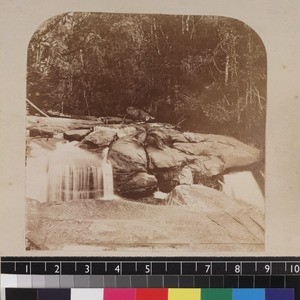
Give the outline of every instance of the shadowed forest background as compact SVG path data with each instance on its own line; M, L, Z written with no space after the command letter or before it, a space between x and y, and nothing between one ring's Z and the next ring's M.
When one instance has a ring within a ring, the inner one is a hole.
M136 107L144 110L154 116L156 122L165 122L180 126L184 130L190 130L198 132L230 135L242 141L263 149L265 136L266 92L266 53L262 42L257 34L245 24L234 19L214 16L180 16L86 13L67 13L53 17L40 26L31 39L28 48L27 98L45 112L53 112L75 116L125 116L127 107ZM35 114L30 106L29 113Z

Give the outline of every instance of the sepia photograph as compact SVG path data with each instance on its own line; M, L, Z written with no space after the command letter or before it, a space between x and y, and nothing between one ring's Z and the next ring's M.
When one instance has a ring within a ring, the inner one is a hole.
M29 41L27 53L26 104L26 149L25 153L26 185L26 227L24 249L32 250L169 251L175 253L182 251L247 252L265 251L265 143L267 96L267 57L263 41L257 33L243 21L227 17L208 15L180 15L83 12L68 12L50 18L38 27Z

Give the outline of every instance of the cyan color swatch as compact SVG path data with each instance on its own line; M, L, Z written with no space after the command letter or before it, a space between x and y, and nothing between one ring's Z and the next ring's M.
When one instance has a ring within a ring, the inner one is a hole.
M232 300L265 300L265 289L254 289L242 288L232 289Z

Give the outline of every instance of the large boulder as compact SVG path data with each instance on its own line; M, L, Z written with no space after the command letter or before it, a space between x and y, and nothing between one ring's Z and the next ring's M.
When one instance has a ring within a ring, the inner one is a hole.
M172 205L183 205L192 209L196 209L205 212L209 212L217 210L215 209L220 209L228 211L239 207L241 206L223 193L214 189L198 184L191 185L179 185L172 190L167 199L167 204Z
M189 143L174 143L173 147L178 150L185 153L190 155L203 156L215 156L220 158L224 163L225 169L243 167L255 163L261 159L261 154L259 150L254 147L245 144L231 137L224 136L218 135L202 135L203 139L201 142ZM197 137L200 139L200 136Z
M112 165L113 169L114 184L116 193L122 195L144 195L152 193L157 188L157 181L154 176L147 174L148 165L146 152L142 146L134 139L130 137L125 137L115 141L111 146L109 151L108 158Z
M149 159L149 166L150 170L165 169L177 167L187 160L187 155L175 149L166 146L161 149L156 148L151 146L147 146L146 149Z
M80 141L86 136L91 133L91 131L87 129L80 129L76 130L71 130L64 132L63 136L64 138L65 139L69 141Z
M216 176L217 175L221 174L224 170L224 162L219 158L215 156L198 156L193 162L188 165L191 169L194 176L197 175L208 177Z
M142 197L151 194L157 190L157 181L156 177L145 172L141 172L139 173L138 173L127 182L124 182L122 189L119 193L125 196L133 198L138 197Z
M117 140L117 135L114 131L109 128L104 127L100 129L91 133L84 138L81 143L89 148L100 148L102 149L108 147L116 138Z
M227 231L230 235L235 236L236 242L241 242L247 240L248 242L259 243L263 243L264 239L264 213L259 207L247 204L244 202L237 199L233 199L221 192L201 185L179 185L170 193L166 200L167 205L178 206L191 211L205 213L205 216L211 220L211 221Z
M113 172L120 172L125 174L143 172L147 172L147 156L145 150L134 138L125 137L115 141L111 146L109 152L108 157L113 167Z

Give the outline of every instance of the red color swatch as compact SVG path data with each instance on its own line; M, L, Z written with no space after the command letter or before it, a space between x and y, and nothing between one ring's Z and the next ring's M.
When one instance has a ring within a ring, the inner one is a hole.
M168 300L168 289L166 288L148 288L142 289L136 289L136 300Z

